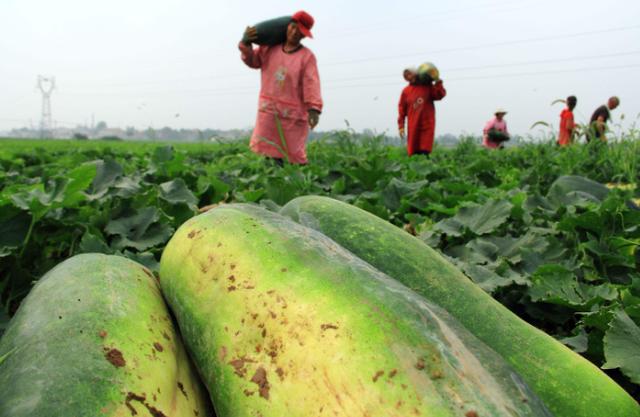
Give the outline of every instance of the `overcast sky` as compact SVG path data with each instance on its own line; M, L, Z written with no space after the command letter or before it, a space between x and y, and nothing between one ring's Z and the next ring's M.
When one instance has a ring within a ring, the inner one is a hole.
M52 95L52 115L58 126L72 126L103 120L110 126L197 128L249 128L254 124L260 74L241 63L237 44L246 25L304 9L315 17L314 38L303 41L317 56L325 105L318 130L344 129L346 119L355 130L369 129L396 134L397 102L404 84L402 68L429 60L438 66L449 95L437 105L437 134L478 133L497 106L506 108L508 125L513 133L538 134L528 128L540 119L557 125L562 105L550 103L571 94L578 96L577 121L584 121L613 93L621 97L621 106L613 112L616 122L623 113L625 126L640 119L640 1L636 0L549 0L359 1L126 0L0 0L0 130L40 123L41 94L36 88L37 75L55 76L57 86Z

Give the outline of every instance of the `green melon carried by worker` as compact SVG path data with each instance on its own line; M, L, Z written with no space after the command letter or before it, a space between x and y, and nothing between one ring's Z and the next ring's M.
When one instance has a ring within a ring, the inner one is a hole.
M287 15L263 21L252 26L256 28L257 39L252 42L261 45L275 45L283 43L286 41L287 29L292 20L292 15ZM241 41L247 43L248 41L246 33L245 33Z
M438 69L433 63L429 62L424 62L418 66L417 71L417 76L419 82L425 83L433 81L438 81L440 78L440 74Z

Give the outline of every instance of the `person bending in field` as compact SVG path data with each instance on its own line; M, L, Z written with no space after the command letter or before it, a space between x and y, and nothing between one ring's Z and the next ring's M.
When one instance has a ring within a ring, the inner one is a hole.
M573 143L576 131L576 126L574 120L573 110L577 104L577 98L574 96L569 96L566 100L566 108L560 113L560 128L557 142L559 146L567 146Z
M292 20L287 27L286 42L273 46L262 45L253 50L252 42L257 40L257 33L255 27L247 27L243 40L239 45L243 62L251 68L261 69L261 83L258 113L255 127L250 140L250 148L254 152L274 159L279 165L283 165L283 158L294 164L307 164L306 144L309 128L313 129L317 125L323 105L321 96L319 75L315 55L300 42L305 37L312 37L311 30L314 23L312 16L302 10L292 15ZM285 142L281 141L281 132Z
M398 125L400 138L405 139L405 119L407 119L407 151L409 156L419 154L428 155L432 152L435 130L435 110L434 101L440 100L447 95L441 79L433 80L427 76L424 81L418 81L417 72L413 67L404 70L403 77L410 83L402 90L398 107Z
M609 98L609 99L606 105L602 105L595 110L590 120L589 130L586 137L588 143L592 138L598 139L603 142L607 142L606 134L607 128L607 123L610 118L610 110L617 108L620 103L619 97L613 96Z
M507 124L504 118L507 112L506 110L499 108L494 113L494 117L487 122L483 130L483 145L488 148L493 149L503 149L503 142L510 140L510 135L507 128Z

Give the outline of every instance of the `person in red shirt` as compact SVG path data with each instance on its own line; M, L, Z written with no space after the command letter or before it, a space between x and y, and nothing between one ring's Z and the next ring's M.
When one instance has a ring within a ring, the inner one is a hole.
M575 131L576 126L574 121L573 110L576 106L577 102L577 98L574 96L569 96L566 100L567 107L561 112L560 117L560 128L557 142L559 146L568 146L573 142Z
M441 80L433 80L428 77L422 82L418 82L417 74L408 73L406 69L403 76L411 83L403 89L399 102L398 109L398 125L400 137L404 140L405 134L405 119L407 119L408 134L407 135L407 147L408 155L421 154L428 155L432 152L435 129L435 110L434 101L440 100L446 96L446 91Z

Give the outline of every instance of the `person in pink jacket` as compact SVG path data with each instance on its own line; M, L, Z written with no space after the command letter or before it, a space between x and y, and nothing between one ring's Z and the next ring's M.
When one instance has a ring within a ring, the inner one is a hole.
M486 123L483 132L483 145L488 148L493 149L498 149L503 148L503 142L509 140L510 136L507 127L506 121L504 120L504 116L507 112L503 109L499 108L494 113L495 116Z
M286 43L270 46L262 45L255 49L250 44L257 39L255 27L248 27L245 33L246 42L240 42L241 59L248 67L261 70L261 85L256 123L250 142L250 147L253 152L275 159L281 165L284 159L293 164L307 164L306 142L309 131L317 125L323 105L321 96L319 75L315 55L299 41L305 37L312 37L311 30L315 20L307 13L301 10L292 16L292 20L287 29ZM278 125L280 123L285 141L281 140Z

